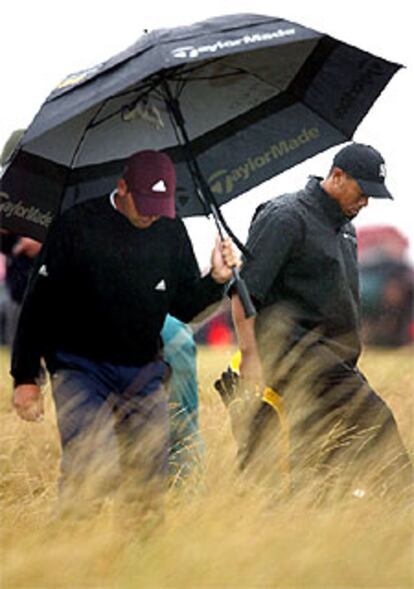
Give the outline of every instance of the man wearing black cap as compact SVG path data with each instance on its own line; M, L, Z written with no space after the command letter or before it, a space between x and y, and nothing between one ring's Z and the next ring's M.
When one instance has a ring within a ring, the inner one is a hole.
M371 198L392 198L385 184L385 164L381 155L370 146L353 143L340 150L326 179L312 177L304 190L275 198L258 208L251 224L247 245L253 256L245 261L241 272L258 310L257 317L246 319L237 293L232 295L232 310L242 356L240 370L242 381L250 387L254 385L267 386L281 394L292 425L292 467L303 476L308 472L338 473L346 460L348 464L347 476L355 486L391 484L397 480L411 481L411 465L400 439L392 413L371 388L356 366L361 350L359 333L360 315L356 233L351 221ZM266 448L272 458L269 442L260 441L257 424L274 418L274 411L263 403L252 423L256 430L251 432L248 445L244 450L244 463L253 458L256 447ZM313 467L309 470L301 468L304 464ZM263 459L256 451L256 458Z
M123 481L163 481L165 472L168 444L167 402L163 385L169 370L162 357L160 333L168 312L186 322L222 297L224 283L231 277L231 267L238 263L230 241L217 242L212 255L212 271L202 278L185 227L175 215L174 199L176 180L173 163L167 155L157 151L147 150L131 155L116 188L110 196L84 202L69 209L54 221L36 264L23 307L14 344L11 371L15 381L14 405L21 418L31 421L42 419L43 401L38 381L40 363L43 358L52 377L52 386L62 447L62 493L73 493L68 481L84 487L93 471L95 484L112 485L121 469ZM131 487L136 501L136 484Z

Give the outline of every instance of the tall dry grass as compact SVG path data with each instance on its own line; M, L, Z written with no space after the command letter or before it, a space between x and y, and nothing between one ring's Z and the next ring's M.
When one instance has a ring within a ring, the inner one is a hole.
M10 382L7 376L8 360L5 350L1 355L2 385L0 404L0 443L2 521L1 528L1 587L5 589L60 588L82 589L87 588L234 588L239 587L328 588L414 588L413 516L408 507L378 498L348 496L340 501L316 505L307 490L288 500L282 495L270 495L269 490L238 474L235 459L236 450L227 413L211 384L228 363L233 350L224 348L216 350L201 349L199 353L200 408L201 428L205 443L205 465L201 477L169 492L166 499L165 519L149 536L142 524L134 525L108 502L96 517L80 521L53 519L60 452L53 408L49 396L45 421L37 424L24 423L15 416L10 407ZM404 440L410 451L414 451L413 420L414 387L413 348L394 351L369 350L362 359L363 369L394 411Z

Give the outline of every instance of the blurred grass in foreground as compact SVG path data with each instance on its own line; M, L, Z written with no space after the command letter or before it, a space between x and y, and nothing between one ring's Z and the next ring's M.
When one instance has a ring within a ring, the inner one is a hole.
M48 396L46 420L39 424L24 423L15 416L10 407L11 382L8 377L8 353L3 349L1 357L0 446L2 522L1 529L0 586L5 589L34 588L178 588L293 587L344 588L408 588L414 586L414 550L413 515L408 508L374 499L352 497L335 505L316 507L305 492L290 500L282 499L272 505L265 490L238 476L235 460L235 445L231 434L227 413L211 384L228 364L233 351L229 348L199 350L200 422L205 444L205 466L201 482L190 481L181 489L171 490L166 498L166 520L149 539L143 530L129 527L126 521L117 517L109 502L97 518L88 521L59 523L50 518L56 496L56 481L58 473L59 447L52 402ZM368 350L362 360L362 367L372 384L394 410L405 443L412 453L414 449L413 421L414 395L413 347L397 350Z

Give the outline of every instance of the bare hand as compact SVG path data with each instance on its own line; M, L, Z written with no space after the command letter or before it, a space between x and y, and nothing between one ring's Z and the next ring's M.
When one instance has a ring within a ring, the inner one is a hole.
M223 284L230 280L232 276L232 268L236 267L239 268L241 264L240 257L235 250L235 247L230 239L220 240L222 239L217 235L215 246L212 252L211 260L212 270L212 276L215 281L220 284Z
M44 402L42 393L40 387L35 384L21 384L14 389L13 400L13 405L19 417L27 421L41 421L44 416Z
M23 254L28 257L32 258L36 257L42 247L42 243L36 240L26 237L21 237L16 244L13 249L13 255L19 255Z

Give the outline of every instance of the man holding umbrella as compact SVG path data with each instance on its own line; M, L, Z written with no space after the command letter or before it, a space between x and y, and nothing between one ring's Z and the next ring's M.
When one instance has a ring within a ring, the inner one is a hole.
M247 245L252 255L244 264L241 272L258 310L258 316L246 319L237 294L232 295L232 310L242 356L240 368L241 379L248 387L266 385L281 395L291 424L291 465L295 474L314 476L317 471L332 476L341 472L358 493L364 493L367 488L383 490L401 483L404 487L412 481L412 467L401 440L391 411L369 385L356 366L361 350L359 335L360 317L356 235L351 221L371 198L392 198L385 185L385 164L381 155L370 146L354 143L337 152L328 176L324 179L313 177L304 190L274 199L258 208L251 225ZM263 442L257 423L266 432L265 421L275 420L275 412L264 402L252 422L254 428L242 456L245 464L255 459L264 460L263 451L272 461L272 447L268 438Z
M54 220L36 264L23 306L14 344L11 371L15 381L14 405L20 417L31 422L42 418L43 402L38 377L42 357L52 377L52 386L62 447L61 497L72 495L74 483L78 504L82 503L80 489L88 496L100 495L122 480L128 499L140 503L139 489L144 489L148 497L158 495L166 473L168 442L168 408L163 384L168 376L168 367L162 357L160 334L167 312L186 322L222 296L224 283L231 278L231 269L239 263L229 241L217 242L212 255L212 271L201 278L189 237L182 221L175 217L175 169L169 157L161 152L147 150L131 155L115 190L106 198L93 199L72 207Z

